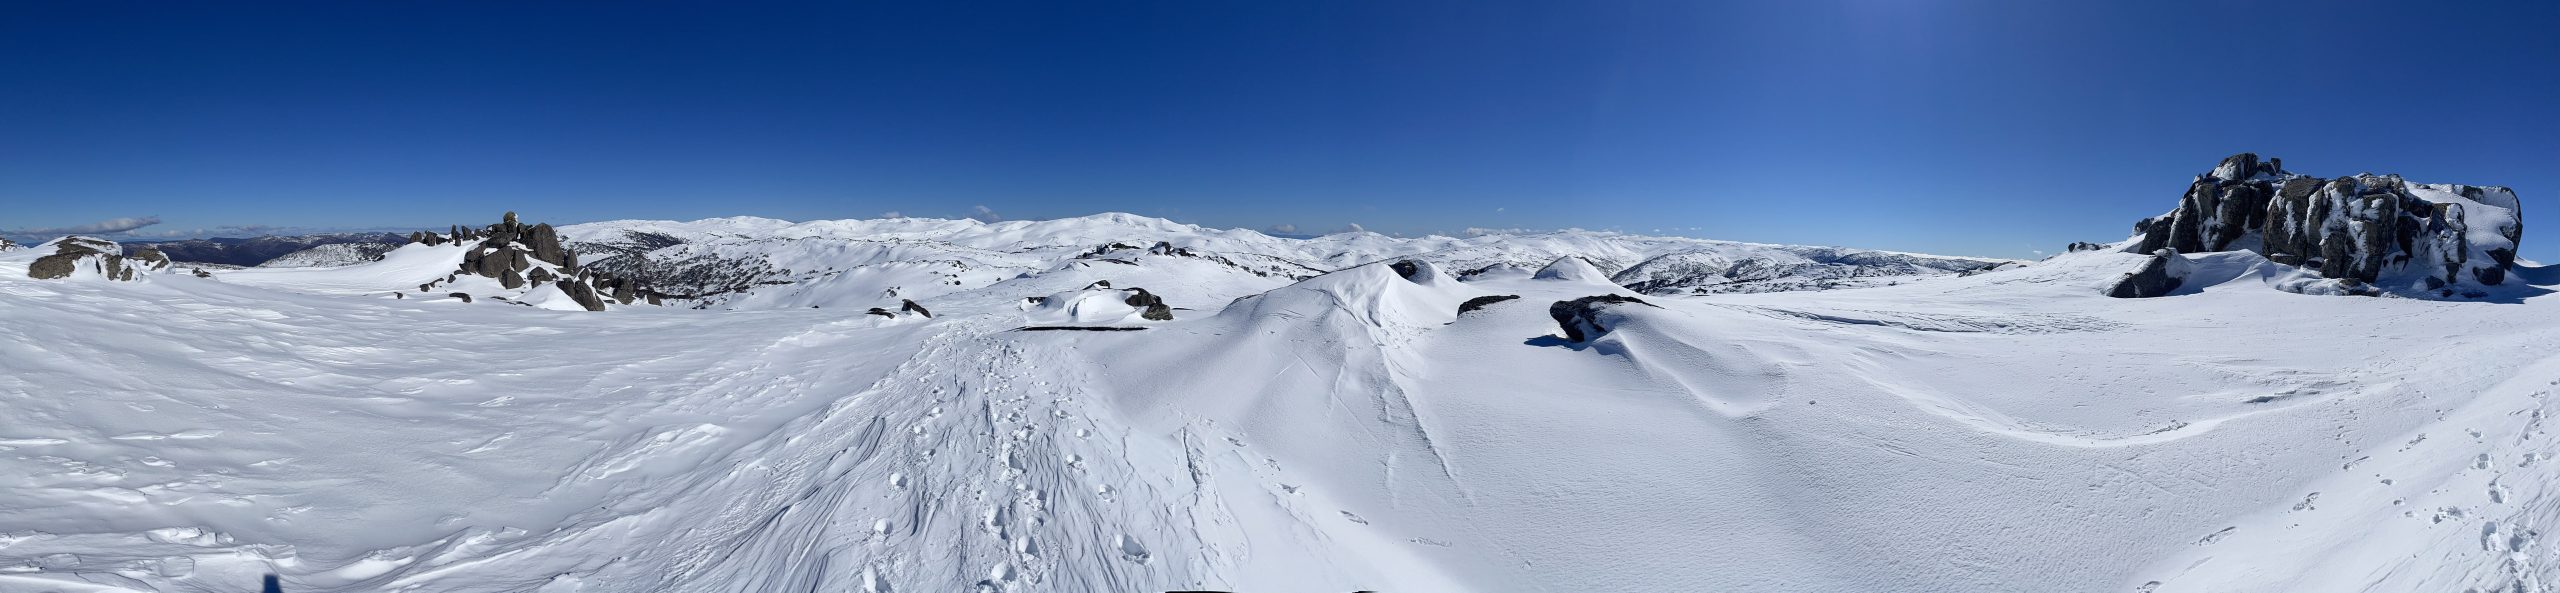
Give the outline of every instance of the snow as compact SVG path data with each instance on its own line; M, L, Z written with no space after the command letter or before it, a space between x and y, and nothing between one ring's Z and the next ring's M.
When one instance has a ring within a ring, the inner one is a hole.
M2560 518L2560 465L2544 422L2560 382L2560 298L2522 281L2483 301L2311 296L2279 290L2299 272L2244 251L2186 255L2186 284L2160 299L2108 299L2098 292L2147 255L2088 250L1982 273L1824 291L1655 296L1609 309L1611 331L1581 344L1559 338L1547 304L1615 291L1592 261L1634 262L1702 248L1685 240L1561 233L1543 244L1339 235L1301 242L1108 214L1067 223L908 220L791 222L746 218L562 228L580 242L631 229L679 236L671 252L754 257L809 280L744 293L731 307L562 310L535 290L516 297L534 307L385 296L454 270L462 249L411 245L352 267L153 274L137 282L38 281L0 265L0 486L0 591L240 591L275 571L291 591L1826 591L2295 591L2544 590L2560 573L2539 536ZM1134 286L1180 308L1169 323L1129 319ZM934 318L864 315L905 297L932 308ZM1282 261L1341 267L1289 277L1253 273ZM1043 323L1125 325L1136 331L1015 331ZM1459 317L1459 304L1489 295L1520 295ZM1534 255L1537 259L1461 280L1458 273ZM2524 267L2517 279L2544 284L2554 273ZM1159 239L1196 255L1147 254Z

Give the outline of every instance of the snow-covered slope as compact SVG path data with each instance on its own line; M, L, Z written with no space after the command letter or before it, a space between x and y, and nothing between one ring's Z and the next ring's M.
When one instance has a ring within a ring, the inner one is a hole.
M384 254L399 246L391 243L368 243L336 243L320 245L283 255L256 265L256 267L277 268L302 267L332 267L352 265L381 260Z
M616 307L608 314L380 296L417 273L454 274L480 243L410 244L361 266L150 275L143 283L39 280L0 269L0 482L0 591L239 591L275 571L292 591L1770 591L2539 591L2560 575L2540 537L2560 516L2560 468L2545 424L2560 384L2560 274L2522 263L2496 298L2462 301L2316 297L2283 290L2301 271L2246 250L2180 256L2185 284L2155 299L2112 299L2101 292L2152 256L2099 249L1959 276L1819 292L1641 295L1602 276L1604 265L1721 247L1577 232L1515 245L1360 235L1296 241L1112 215L1069 225L910 220L791 223L753 219L563 227L591 265L641 255L761 262L793 284L749 284L708 308ZM1595 256L1540 255L1571 244Z

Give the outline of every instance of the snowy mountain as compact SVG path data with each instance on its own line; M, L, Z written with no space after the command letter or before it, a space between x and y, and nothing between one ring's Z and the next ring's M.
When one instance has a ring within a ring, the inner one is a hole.
M290 253L256 264L256 267L277 268L310 267L334 267L352 265L381 260L386 253L396 248L399 244L380 242L323 244Z
M377 261L327 268L254 268L109 280L111 248L74 239L0 253L0 509L0 591L244 591L272 572L292 591L1638 591L2539 591L2560 577L2540 536L2560 518L2560 468L2548 426L2560 380L2560 274L2524 261L2455 267L2483 298L2353 298L2301 289L2339 256L2288 264L2223 234L2248 213L2194 223L2199 249L2138 252L2147 235L2028 263L1582 232L1406 239L1359 233L1296 240L1118 214L1050 221L724 219L462 227L415 235ZM2417 234L2368 286L2438 270ZM2516 241L2464 203L2464 254ZM2176 287L2126 300L2108 296L2155 262ZM2360 242L2382 213L2361 211L2336 219ZM66 254L72 276L33 274L36 259ZM2377 181L2426 200L2473 193Z
M173 261L183 263L220 264L231 266L254 267L283 256L323 245L353 243L399 244L403 240L399 235L386 233L323 233L307 235L196 239L176 241L133 241L124 244L134 247L149 247L159 250Z
M1619 273L1619 281L1649 293L1703 293L1817 289L1921 279L1994 265L2000 261L1821 247L1783 246L1583 231L1405 239L1370 233L1347 233L1307 239L1278 238L1247 230L1213 229L1127 214L1107 214L1069 219L988 223L972 220L901 219L792 222L744 217L695 221L611 221L561 227L563 239L598 269L644 280L671 293L699 296L701 306L723 308L870 306L887 297L924 298L974 290L1028 276L1079 278L1077 286L1130 271L1095 267L1178 268L1173 277L1252 276L1240 285L1258 290L1352 266L1393 259L1417 259L1467 276L1506 269L1529 270L1570 255ZM1211 289L1225 299L1243 295L1230 290Z

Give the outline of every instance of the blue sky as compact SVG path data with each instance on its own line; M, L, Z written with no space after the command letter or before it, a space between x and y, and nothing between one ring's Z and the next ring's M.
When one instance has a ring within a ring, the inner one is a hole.
M2189 179L2231 152L2259 151L2308 174L2397 172L2419 181L2511 185L2527 202L2526 257L2560 260L2560 239L2535 239L2546 198L2560 189L2560 3L1861 1L1464 2L863 3L313 2L309 3L5 2L0 19L0 228L19 231L158 220L139 234L278 228L416 228L488 221L504 209L546 222L753 215L793 219L908 216L1046 218L1119 210L1214 226L1453 234L1468 228L1581 228L2023 258L2073 241L2121 239L2134 219L2168 210Z

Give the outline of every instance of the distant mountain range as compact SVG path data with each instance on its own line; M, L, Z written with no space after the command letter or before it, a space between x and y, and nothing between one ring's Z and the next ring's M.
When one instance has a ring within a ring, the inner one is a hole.
M400 233L330 233L284 236L265 236L250 238L217 238L170 241L122 241L128 251L143 247L155 248L175 262L254 267L293 253L325 245L371 243L393 246L406 242L407 238Z

